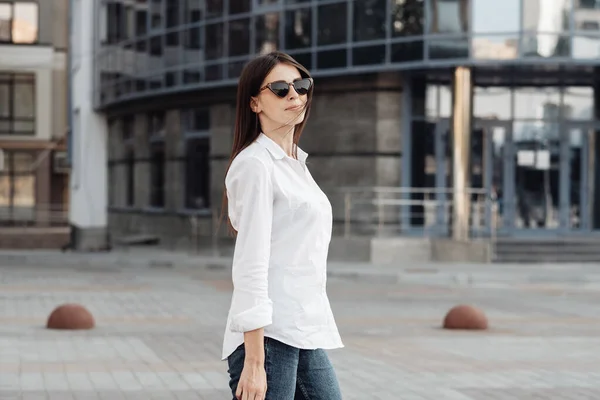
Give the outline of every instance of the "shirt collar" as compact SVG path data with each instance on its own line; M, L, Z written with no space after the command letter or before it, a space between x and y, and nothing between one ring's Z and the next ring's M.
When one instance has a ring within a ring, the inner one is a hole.
M279 145L266 135L264 133L260 133L256 141L259 143L269 151L274 158L279 160L287 157L286 153ZM309 155L299 147L297 145L297 152L298 160L304 163Z

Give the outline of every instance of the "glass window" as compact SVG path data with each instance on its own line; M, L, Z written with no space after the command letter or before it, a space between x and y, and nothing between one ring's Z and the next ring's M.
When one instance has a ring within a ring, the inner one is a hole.
M150 22L150 26L151 30L158 29L162 28L164 23L163 16L161 0L152 0L150 5L151 9Z
M600 31L597 36L595 35L584 35L574 34L572 38L571 44L572 48L572 57L579 59L596 59L600 58Z
M353 65L366 65L381 64L385 62L385 56L386 52L385 45L376 45L378 46L357 47L352 50L352 61Z
M210 207L210 136L192 137L186 139L185 183L185 209L204 209Z
M15 117L26 119L33 119L35 115L35 88L31 79L26 77L19 79L20 78L15 79L14 86L14 94L13 109Z
M38 5L35 3L26 3L15 3L14 6L12 32L12 39L13 43L26 44L36 43L38 39Z
M185 196L184 205L186 209L201 209L210 207L210 177L211 173L210 164L210 110L207 108L189 110L182 112L182 127L184 131L185 143L185 180L184 184L185 190Z
M366 41L371 40L384 39L386 35L386 0L361 0L363 1L353 2L353 41Z
M36 113L35 96L35 80L34 75L20 74L2 74L0 77L0 135L5 134L33 135L35 132L35 117Z
M432 0L430 3L431 10L430 14L431 16L430 21L429 32L434 33L465 33L469 31L469 0Z
M11 225L15 223L23 223L33 218L33 208L36 202L35 195L36 180L35 174L32 170L32 166L34 158L34 154L26 152L6 151L4 155L5 168L0 173L0 207L9 207L11 208L1 215L0 225Z
M250 52L250 18L245 18L240 20L234 20L229 22L229 56L237 56L248 55Z
M563 96L563 103L564 117L568 119L579 120L588 120L592 119L594 112L594 89L590 87L566 87Z
M312 35L311 33L312 21L312 15L310 7L296 10L286 11L285 16L286 16L285 27L285 45L286 49L296 49L310 47Z
M163 140L158 142L152 142L150 145L150 207L163 208L165 205L165 144Z
M36 43L38 39L38 27L39 9L37 3L33 2L7 2L3 1L0 5L0 42L5 42L23 44L29 44Z
M166 6L166 28L172 31L166 35L166 46L175 46L179 45L179 31L173 31L176 27L180 25L179 16L180 13L179 2L167 1Z
M511 119L512 115L511 106L511 92L509 88L495 87L477 87L474 89L473 106L473 113L474 117L486 119Z
M518 57L518 50L519 39L517 34L512 35L501 35L479 36L472 38L471 49L471 57L479 59L490 59L503 60L514 59Z
M0 42L10 42L12 34L12 8L11 4L5 3L0 3Z
M137 37L141 37L147 34L147 10L137 10L135 13L135 32Z
M574 30L595 33L600 33L600 21L598 17L598 13L600 9L600 3L595 0L573 0L573 14Z
M320 6L318 10L318 32L317 45L327 45L342 44L347 41L347 2L333 4Z
M424 0L418 0L408 1L402 0L392 0L391 19L391 36L396 37L416 35L422 35L424 31Z
M279 37L280 13L269 13L264 15L260 15L256 17L256 41L255 45L256 53L263 54L279 49Z
M558 119L559 115L560 96L559 89L554 87L537 88L518 88L514 90L515 105L514 107L515 113L514 117L518 119Z
M449 117L451 116L452 102L451 87L440 85L428 84L426 90L426 104L425 115L432 118Z
M321 69L344 68L347 64L347 52L345 48L340 50L322 51L317 54L317 68Z
M252 0L230 0L229 5L229 13L232 14L246 13L250 12L251 8L251 4Z
M472 9L473 16L472 19L473 27L472 29L474 33L498 33L517 32L520 30L521 16L521 0L504 0L500 2L493 0L471 0L473 4Z
M552 7L548 7L546 0L527 0L523 2L523 29L525 32L538 33L559 33L569 29L569 20L571 4L571 0L552 0Z
M211 24L206 26L206 59L209 60L219 59L224 56L223 45L223 32L224 28L222 23L218 23L216 24Z
M423 40L415 40L415 41L396 43L391 44L391 60L393 63L414 61L423 60L424 56L424 44Z
M212 18L219 17L223 15L223 0L206 0L206 8L207 18ZM193 0L196 1L198 0Z

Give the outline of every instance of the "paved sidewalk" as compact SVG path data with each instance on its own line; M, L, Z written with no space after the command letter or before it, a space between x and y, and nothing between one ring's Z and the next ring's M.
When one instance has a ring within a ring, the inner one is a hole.
M424 263L389 265L377 265L359 262L341 262L329 261L328 266L328 277L367 282L406 283L420 283L471 286L508 286L516 284L566 284L574 286L600 286L600 264L585 263L555 264L550 263L536 264L489 264L467 263ZM165 268L222 271L224 278L228 275L232 261L230 257L223 257L204 254L195 254L147 249L137 249L129 251L119 250L106 253L86 253L50 251L20 251L0 250L0 266L25 265L42 267L59 266L88 268L110 265L116 268Z
M327 288L346 348L329 352L338 373L345 399L461 400L600 399L600 319L597 306L600 290L594 286L544 280L562 267L557 267L545 274L537 270L540 279L536 282L501 285L396 281L392 283L331 277ZM132 256L129 266L100 262L84 265L51 263L35 266L2 260L0 268L0 400L71 399L230 399L226 363L219 361L223 329L231 294L231 283L221 268L215 266L147 264ZM48 331L43 327L50 311L63 302L76 302L86 305L97 318L97 329L85 332ZM457 303L472 303L485 310L491 322L491 331L476 333L443 331L439 327L445 312ZM593 266L581 266L580 271L588 271Z

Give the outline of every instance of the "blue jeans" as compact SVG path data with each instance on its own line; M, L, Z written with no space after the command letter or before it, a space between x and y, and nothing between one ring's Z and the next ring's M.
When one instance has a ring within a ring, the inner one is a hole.
M341 400L342 396L334 369L325 351L321 349L311 350L298 349L271 338L265 337L265 367L267 378L267 387L266 400ZM244 364L245 352L244 346L242 343L228 358L230 380L229 385L235 400L235 394Z

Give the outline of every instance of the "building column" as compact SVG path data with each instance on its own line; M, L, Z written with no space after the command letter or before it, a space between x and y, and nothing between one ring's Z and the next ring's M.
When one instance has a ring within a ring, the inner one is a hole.
M453 204L452 237L456 240L469 240L470 201L469 190L471 185L470 180L470 150L472 130L471 126L472 104L472 78L471 69L464 67L459 67L454 70L453 83L453 120L452 124L453 138Z
M79 59L75 68L71 59L70 66L70 93L69 124L71 128L71 175L69 221L71 226L71 247L77 250L89 251L106 249L108 244L107 225L107 125L105 117L95 111L91 101L93 89L94 57L84 57ZM71 36L72 43L76 38L80 47L80 54L93 54L94 38L93 29L84 29L75 36ZM81 14L82 26L95 26L95 16L92 1L84 1L81 6Z

